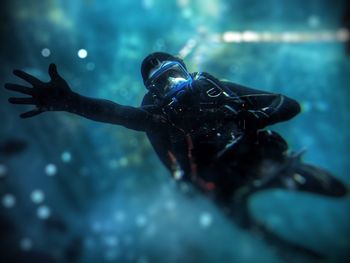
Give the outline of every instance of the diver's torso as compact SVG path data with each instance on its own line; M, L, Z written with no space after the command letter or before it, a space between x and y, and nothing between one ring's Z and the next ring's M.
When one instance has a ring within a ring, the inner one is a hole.
M212 84L202 80L197 80L192 83L194 92L189 92L183 95L174 103L167 103L159 108L158 112L164 116L167 120L167 131L171 147L170 151L175 157L181 168L185 174L194 174L193 165L200 169L212 166L215 162L220 152L228 146L238 141L244 134L237 124L234 119L226 119L225 106L227 106L227 99L222 91L215 90Z

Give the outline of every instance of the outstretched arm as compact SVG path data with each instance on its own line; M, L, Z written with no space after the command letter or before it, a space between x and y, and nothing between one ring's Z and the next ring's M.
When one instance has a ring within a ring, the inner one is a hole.
M127 128L140 131L145 131L151 128L153 120L152 114L143 109L129 106L124 106L113 102L108 100L100 99L96 99L83 96L76 93L73 93L67 106L66 111L76 114L95 121L121 125Z
M67 83L58 73L55 65L51 64L49 68L49 74L52 79L48 82L43 82L31 75L19 70L15 70L14 74L31 84L32 88L16 84L8 83L4 85L6 89L24 94L30 96L23 98L10 98L9 102L13 104L25 104L33 105L37 108L21 114L21 118L27 118L35 116L46 111L65 111L77 114L92 120L120 125L134 130L145 131L153 126L153 115L144 109L121 105L107 100L95 99L82 96L72 91Z

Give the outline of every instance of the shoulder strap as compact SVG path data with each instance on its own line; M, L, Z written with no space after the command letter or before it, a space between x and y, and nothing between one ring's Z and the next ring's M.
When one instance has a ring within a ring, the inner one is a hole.
M212 88L207 91L207 95L210 97L217 97L221 95L222 94L227 98L237 103L243 103L243 102L237 94L229 88L223 83L221 81L210 74L205 72L197 72L196 74L195 72L194 80L204 80L209 83L212 87Z

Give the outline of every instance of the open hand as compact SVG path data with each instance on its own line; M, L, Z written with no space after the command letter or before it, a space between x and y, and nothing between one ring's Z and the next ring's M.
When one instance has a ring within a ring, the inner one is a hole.
M13 104L33 105L37 107L36 108L20 115L21 118L27 118L35 116L43 112L48 111L57 111L64 110L68 108L70 99L73 93L70 88L66 81L58 74L57 69L55 64L50 64L48 72L51 78L49 82L43 82L35 77L23 71L19 70L14 70L13 73L18 77L24 80L32 85L32 87L29 87L11 83L6 83L5 86L6 89L24 94L30 97L13 97L9 98L9 102Z

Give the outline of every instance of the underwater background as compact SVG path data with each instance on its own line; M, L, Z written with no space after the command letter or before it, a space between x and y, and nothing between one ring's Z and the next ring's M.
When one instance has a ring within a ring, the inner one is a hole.
M350 198L339 199L283 190L271 190L257 194L251 200L250 207L256 217L280 236L324 254L326 259L318 260L294 254L281 257L273 246L267 244L257 235L238 228L206 196L185 194L176 185L153 151L145 135L122 127L95 122L64 112L45 113L31 119L21 120L18 116L26 107L17 107L7 102L10 92L0 88L0 262L131 262L142 263L165 262L236 262L240 263L253 262L350 262ZM145 91L140 73L140 65L143 58L153 51L163 51L182 56L190 71L206 71L218 77L251 87L284 94L298 100L302 106L302 113L290 121L269 127L279 132L289 143L291 149L297 151L306 149L304 160L332 171L342 181L350 186L350 148L350 48L349 44L350 8L348 1L296 0L290 1L260 0L103 0L14 0L2 1L0 12L0 82L22 82L11 74L13 69L21 69L48 81L47 67L52 62L56 63L60 73L75 91L87 96L109 99L124 105L139 106Z

